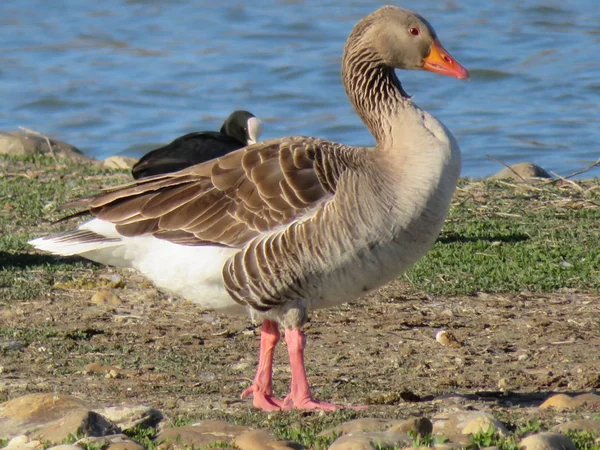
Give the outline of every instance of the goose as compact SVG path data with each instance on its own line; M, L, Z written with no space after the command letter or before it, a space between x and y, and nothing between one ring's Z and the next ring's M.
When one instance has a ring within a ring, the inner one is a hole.
M209 308L226 312L247 311L255 322L262 321L258 366L253 383L242 392L242 397L251 396L254 407L267 411L295 409L335 410L344 406L314 399L306 374L304 359L306 337L303 328L310 311L352 301L398 277L432 247L445 221L461 168L460 149L454 137L442 123L415 104L402 87L394 69L424 70L468 80L468 72L444 49L431 25L420 15L398 7L384 6L361 19L353 28L345 45L342 61L342 82L354 109L376 140L375 148L354 147L314 137L294 136L264 141L186 169L121 186L68 204L79 211L75 216L90 215L94 217L71 231L30 241L38 249L61 255L78 255L105 264L135 268L161 288ZM283 398L274 395L272 381L273 351L283 333L286 342L291 371L290 392Z
M262 129L262 122L251 113L243 110L238 110L230 114L223 124L219 132L209 131L193 132L177 138L167 145L152 151L143 156L132 168L132 176L136 179L177 171L224 155L238 149L258 142Z

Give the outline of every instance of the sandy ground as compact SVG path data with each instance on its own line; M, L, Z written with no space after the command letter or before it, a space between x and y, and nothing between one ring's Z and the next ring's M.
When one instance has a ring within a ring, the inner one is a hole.
M413 291L407 284L394 282L354 304L314 312L307 328L308 343L306 355L309 377L317 397L328 401L371 405L365 416L403 417L414 414L430 414L452 403L484 403L487 407L505 410L537 405L553 391L578 393L600 388L600 296L574 292L446 297L433 297ZM0 311L0 320L7 331L0 355L0 401L33 392L60 392L73 394L104 405L127 403L143 404L158 408L173 416L184 415L203 417L215 415L235 416L249 412L251 402L238 396L254 376L259 333L246 317L226 317L161 293L134 272L91 266L88 272L79 268L72 277L80 282L77 287L59 286L34 301L19 302ZM283 342L276 353L275 393L286 394L290 375ZM104 285L112 288L119 301L93 303L91 299ZM439 329L452 332L461 345L457 347L442 345L434 339ZM19 344L7 344L6 339L25 345L19 349Z

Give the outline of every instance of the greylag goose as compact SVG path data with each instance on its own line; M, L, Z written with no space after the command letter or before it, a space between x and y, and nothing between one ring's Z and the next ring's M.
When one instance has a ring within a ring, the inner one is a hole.
M259 360L255 380L241 395L253 395L253 405L264 410L307 409L335 410L339 405L313 399L306 374L304 360L306 338L302 328L311 309L328 307L351 301L399 276L430 249L442 228L459 175L461 163L459 146L449 130L430 114L418 107L404 91L393 69L422 69L467 80L468 72L443 48L430 24L419 15L398 7L384 6L356 23L347 41L342 60L342 81L353 107L378 142L375 148L353 147L312 137L289 137L261 142L176 173L139 181L70 203L84 213L96 217L65 233L33 240L31 244L39 249L62 255L79 255L101 263L136 268L158 286L206 307L224 310L246 309L255 320L262 320ZM282 399L273 395L272 380L273 351L280 337L280 328L284 329L291 369L291 392Z
M177 171L224 155L238 149L258 142L262 129L262 122L248 111L236 110L224 122L219 132L211 131L193 132L177 138L167 145L152 151L143 156L132 168L132 175L136 179Z

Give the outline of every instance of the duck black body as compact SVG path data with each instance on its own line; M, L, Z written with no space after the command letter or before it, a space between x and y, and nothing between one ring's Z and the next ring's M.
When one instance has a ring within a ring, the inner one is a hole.
M248 111L238 110L232 113L225 121L219 132L213 131L192 132L176 139L169 144L148 153L139 160L132 168L132 175L136 179L178 171L196 164L217 158L238 149L257 142L262 130L262 122Z

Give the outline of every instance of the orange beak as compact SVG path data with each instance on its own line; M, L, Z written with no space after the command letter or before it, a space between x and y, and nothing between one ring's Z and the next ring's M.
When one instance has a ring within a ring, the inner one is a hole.
M423 60L423 67L425 70L450 76L460 79L469 79L469 72L455 60L444 48L437 38L435 40L431 46L429 55Z

